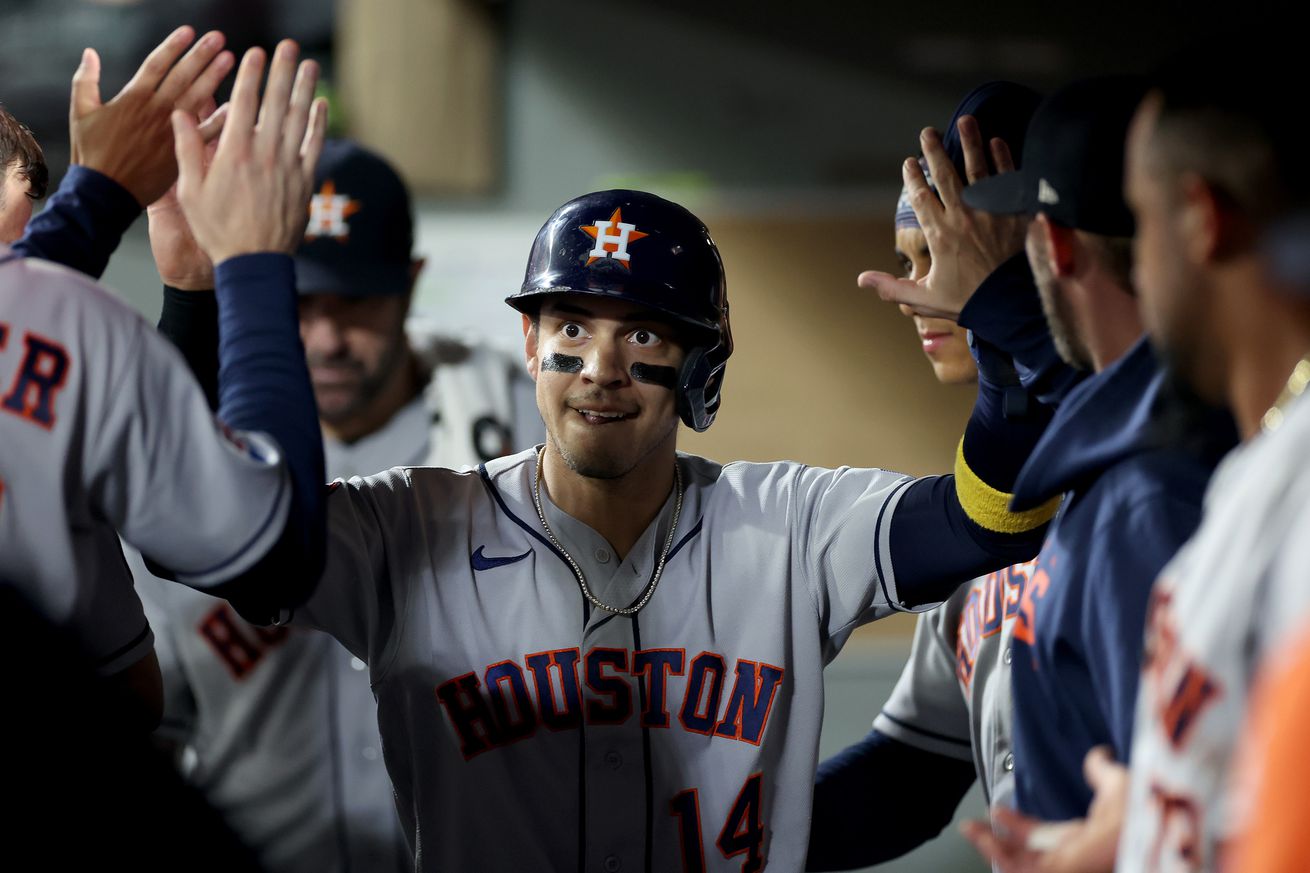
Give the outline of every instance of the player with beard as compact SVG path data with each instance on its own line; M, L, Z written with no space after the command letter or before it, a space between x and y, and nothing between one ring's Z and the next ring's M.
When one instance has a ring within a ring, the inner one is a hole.
M1145 85L1128 79L1082 81L1060 90L1041 106L1030 125L1026 166L1020 171L984 180L963 191L964 203L987 212L1032 215L1025 245L1057 350L1070 365L1094 373L1063 400L1053 421L1019 476L1014 505L1019 508L1065 493L1064 507L1052 526L1016 611L1012 664L1015 806L1024 814L1055 821L1085 816L1092 799L1082 766L1090 750L1103 745L1119 763L1129 760L1147 600L1156 575L1199 524L1202 494L1214 465L1234 442L1231 424L1218 415L1201 432L1200 445L1167 444L1158 428L1157 407L1167 397L1166 380L1147 341L1130 272L1129 242L1134 224L1123 198L1123 141ZM970 299L961 316L980 303Z

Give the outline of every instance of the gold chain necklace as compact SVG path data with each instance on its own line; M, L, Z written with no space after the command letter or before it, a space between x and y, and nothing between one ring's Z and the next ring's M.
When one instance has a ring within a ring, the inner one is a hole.
M1302 395L1310 384L1310 353L1306 353L1296 365L1289 376L1285 385L1273 406L1266 411L1261 420L1262 428L1265 432L1271 432L1279 428L1285 420L1287 407L1297 398Z
M635 615L646 605L653 595L663 572L676 532L684 495L683 480L675 458L676 501L671 526L655 570L641 597L633 606L621 608L611 606L603 602L593 594L579 565L559 541L546 520L540 495L544 449L544 444L537 456L533 494L535 507L540 521L553 546L563 555L572 570L584 596L591 604L600 609L618 615Z

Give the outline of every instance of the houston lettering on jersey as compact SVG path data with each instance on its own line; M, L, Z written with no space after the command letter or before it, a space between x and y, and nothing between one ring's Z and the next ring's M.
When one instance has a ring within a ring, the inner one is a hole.
M973 677L976 660L984 639L1000 632L1006 622L1018 615L1028 582L1036 567L1035 560L1002 569L977 580L973 583L959 618L956 645L956 672L958 678L966 690L970 685Z
M640 650L596 647L583 654L577 647L524 655L523 666L511 659L454 677L436 687L436 697L460 743L465 760L533 735L541 726L553 731L576 729L583 724L622 724L637 716L646 728L670 728L675 720L686 731L759 745L764 735L774 699L784 677L784 668L739 658L731 667L724 655L704 651L689 659L684 648L661 648ZM671 692L670 677L682 677L680 692Z
M24 353L9 389L0 400L0 409L29 421L48 430L53 428L56 420L55 403L58 394L65 384L69 373L71 358L67 350L58 342L28 331L23 337ZM9 326L0 322L0 351L5 349L9 335Z

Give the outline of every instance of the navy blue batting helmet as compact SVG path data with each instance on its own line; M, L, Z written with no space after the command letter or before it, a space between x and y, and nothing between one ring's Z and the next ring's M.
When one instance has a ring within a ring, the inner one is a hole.
M698 432L710 427L719 408L726 363L733 350L723 265L717 249L704 224L685 208L652 194L630 190L610 190L578 196L555 211L536 236L521 289L505 299L514 309L535 316L545 295L571 293L623 299L674 317L686 330L683 338L688 352L679 375L677 404L682 421Z

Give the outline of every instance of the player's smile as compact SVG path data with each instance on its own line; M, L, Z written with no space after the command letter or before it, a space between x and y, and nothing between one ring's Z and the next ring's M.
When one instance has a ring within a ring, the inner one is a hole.
M623 475L675 432L678 419L674 391L653 381L661 371L675 371L683 356L682 348L673 341L671 325L658 313L626 302L582 295L563 295L546 302L528 341L529 362L537 381L539 407L552 442L574 469L604 478Z
M603 398L593 397L581 397L573 399L566 400L566 405L580 416L583 420L592 425L600 425L611 424L634 419L640 414L640 406L634 409L631 404L621 405L610 402Z

